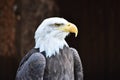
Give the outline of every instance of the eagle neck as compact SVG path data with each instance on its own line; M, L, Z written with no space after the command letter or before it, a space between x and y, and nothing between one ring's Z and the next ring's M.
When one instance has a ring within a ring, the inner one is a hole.
M60 53L60 51L59 53L60 49L63 49L65 45L66 46L68 47L68 45L66 41L65 40L65 39L51 38L47 39L49 38L45 39L41 38L43 39L39 38L36 43L35 48L39 48L40 53L41 52L45 52L46 53L46 57L51 57L52 55L56 55Z

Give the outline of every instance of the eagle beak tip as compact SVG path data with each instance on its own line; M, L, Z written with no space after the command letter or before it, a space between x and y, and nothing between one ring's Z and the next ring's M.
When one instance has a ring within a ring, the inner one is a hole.
M75 33L75 37L79 36L78 35L78 29Z
M75 37L77 37L77 34L75 34Z

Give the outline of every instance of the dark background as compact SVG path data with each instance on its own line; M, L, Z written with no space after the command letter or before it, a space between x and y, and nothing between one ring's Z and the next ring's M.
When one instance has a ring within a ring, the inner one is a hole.
M66 18L69 21L77 25L79 30L79 34L77 38L75 38L72 35L67 37L66 39L70 46L75 47L78 51L80 55L83 64L84 76L84 80L119 80L120 62L120 30L120 1L118 0L30 0L10 0L12 1L6 0L0 0L0 80L14 80L17 68L19 63L21 59L34 45L34 32L43 19L53 16L58 16Z

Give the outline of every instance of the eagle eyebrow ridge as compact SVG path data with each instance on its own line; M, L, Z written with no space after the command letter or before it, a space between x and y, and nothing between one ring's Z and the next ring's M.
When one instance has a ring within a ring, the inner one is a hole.
M65 24L61 23L55 23L53 24L48 25L51 26L57 26L55 27L59 26L57 27L62 26Z

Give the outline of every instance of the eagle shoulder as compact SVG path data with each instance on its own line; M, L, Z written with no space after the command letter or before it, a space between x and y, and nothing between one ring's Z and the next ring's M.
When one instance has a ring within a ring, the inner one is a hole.
M74 72L75 80L83 80L83 69L81 59L79 55L77 50L74 48L70 48L73 54L74 62Z
M28 53L22 60L22 61L18 69L16 77L16 80L29 80L34 79L35 80L40 79L38 80L43 80L44 71L46 64L46 60L44 56L44 55L39 52L35 52L33 53ZM29 54L29 57L28 55Z

